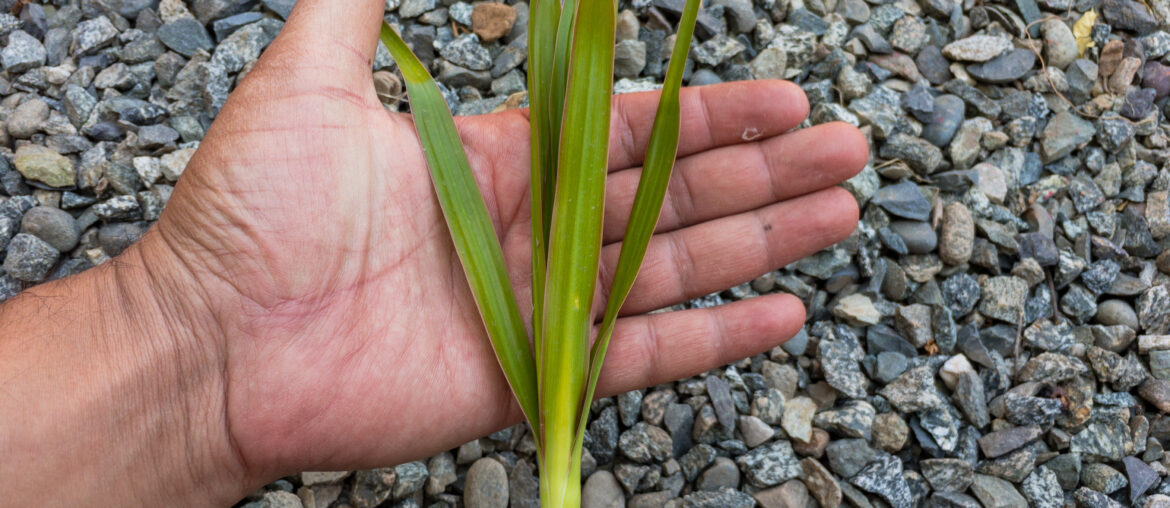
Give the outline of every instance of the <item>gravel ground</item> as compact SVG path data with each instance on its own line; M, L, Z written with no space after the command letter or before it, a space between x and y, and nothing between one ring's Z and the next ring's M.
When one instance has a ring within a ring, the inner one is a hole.
M808 125L841 120L860 126L871 140L871 165L845 185L862 205L862 224L848 240L802 261L685 307L707 306L781 290L799 296L809 309L807 327L783 347L696 377L595 402L586 442L584 507L1057 507L1170 506L1169 458L1163 449L1170 431L1170 249L1170 131L1165 119L1170 77L1170 0L1012 0L1005 3L941 0L712 0L701 13L687 79L691 85L758 78L793 79L805 89L813 106ZM117 255L151 226L226 96L280 29L295 0L57 0L0 16L0 255L0 301L36 283L77 273ZM367 472L305 473L277 481L239 503L249 507L537 507L532 435L518 425L425 460ZM387 0L387 16L434 71L458 115L524 106L526 2L473 4L449 0ZM621 0L616 63L617 92L653 89L662 76L672 29L685 0ZM386 107L400 109L401 84L384 50L376 61L375 83ZM0 0L0 11L10 12L15 0Z

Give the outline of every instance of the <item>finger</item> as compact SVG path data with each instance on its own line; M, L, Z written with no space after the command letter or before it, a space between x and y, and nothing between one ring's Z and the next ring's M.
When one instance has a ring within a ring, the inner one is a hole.
M297 4L279 36L268 51L269 63L276 63L282 66L316 70L318 74L335 80L340 79L346 80L346 84L369 84L369 76L378 41L385 5L384 0L300 0Z
M678 161L663 206L657 230L666 231L761 207L837 184L857 174L868 161L868 150L864 136L853 126L840 122L821 125L756 142L730 146L699 153ZM627 170L612 174L607 183L607 197L605 227L605 242L622 240L641 174L641 170Z
M791 82L771 80L743 81L683 89L680 96L681 117L678 156L682 157L714 148L779 135L797 126L808 115L809 105L803 90ZM610 169L622 169L639 165L643 159L658 106L658 92L645 92L615 97L611 133Z
M790 295L773 294L736 302L718 307L634 316L619 320L606 357L598 388L598 396L608 396L634 389L688 377L767 350L785 341L799 331L804 321L804 307L798 299Z
M834 187L755 210L655 236L648 247L645 259L622 314L638 314L703 296L747 281L814 253L847 237L856 227L859 212L855 199L844 189ZM610 284L621 244L611 244L603 249L602 284ZM609 294L606 286L601 294Z

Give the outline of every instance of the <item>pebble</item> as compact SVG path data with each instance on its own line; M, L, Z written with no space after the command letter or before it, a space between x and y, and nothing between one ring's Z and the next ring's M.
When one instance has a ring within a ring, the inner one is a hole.
M601 469L589 476L582 489L582 508L626 508L626 499L619 483L612 473Z
M475 5L471 15L471 27L480 40L486 43L495 41L511 32L517 18L516 12L513 6L503 3L486 2Z
M877 494L892 506L910 506L912 498L909 486L903 474L903 465L901 460L893 456L885 454L864 467L849 480L853 485L865 491Z
M810 506L814 501L810 496L807 487L800 480L791 480L778 487L757 491L752 498L763 508L782 508L802 506ZM745 505L750 507L755 503Z
M1077 43L1072 31L1061 19L1050 19L1040 24L1044 39L1044 52L1045 64L1049 67L1064 69L1077 59L1078 53Z
M918 189L917 185L909 181L903 181L900 183L884 187L878 190L870 200L872 204L879 206L891 214L912 220L925 221L929 219L931 208L930 204Z
M1036 56L1031 50L1016 48L992 59L984 63L969 65L966 70L970 75L983 82L995 84L1003 84L1010 83L1019 79L1035 66Z
M857 326L875 325L881 320L881 315L874 306L870 299L858 293L854 293L845 297L838 301L832 311L834 315L848 322Z
M67 252L73 249L77 245L81 231L77 222L69 213L53 207L39 206L26 211L21 222L22 232L33 235L43 240L58 251Z
M37 237L29 234L18 233L8 243L7 252L2 266L7 275L15 279L27 282L37 282L44 279L58 259L60 252L49 244Z
M508 508L509 491L507 474L503 464L491 458L482 458L474 462L467 472L464 491L464 503L469 508Z
M215 46L203 25L193 18L181 18L161 26L158 31L158 37L163 44L170 49L186 57L190 57L200 50L210 50Z
M893 454L899 452L906 446L910 429L904 420L895 412L887 412L876 415L873 421L872 435L873 445L878 449Z
M15 138L22 139L27 139L40 132L49 118L50 110L48 103L40 99L33 99L24 102L14 110L6 123L8 134Z
M1028 289L1027 284L1024 280L1013 276L998 276L989 278L981 284L981 292L983 296L979 304L979 312L986 316L1010 323L1017 323L1026 298Z
M785 441L775 441L754 449L736 459L737 464L745 475L748 482L754 486L760 488L778 485L783 482L800 476L801 468L789 442Z
M72 162L67 158L43 146L30 144L19 147L14 157L13 162L17 170L26 178L54 187L70 187L74 185L76 176Z
M976 474L970 488L975 497L987 508L1028 508L1025 500L1011 483L996 477L980 474Z
M696 486L699 490L703 490L718 491L724 489L733 489L738 488L740 481L740 473L738 467L732 459L725 457L716 457L710 466L701 473L697 479Z
M809 442L812 430L811 424L817 408L816 403L807 397L797 397L785 403L781 425L787 435L797 440Z
M8 42L0 52L0 62L9 74L19 73L34 68L39 67L45 63L47 53L42 43L35 37L22 30L16 30L8 35Z
M1012 48L1011 40L1002 37L986 35L975 35L949 43L942 48L942 54L950 59L971 62L985 62L1003 54Z

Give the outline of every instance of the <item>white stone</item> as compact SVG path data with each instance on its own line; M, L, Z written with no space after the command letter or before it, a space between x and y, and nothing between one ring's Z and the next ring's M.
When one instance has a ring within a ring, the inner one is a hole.
M939 376L947 387L951 390L954 390L960 377L967 372L974 372L974 369L966 357L962 354L957 354L945 362L939 370Z

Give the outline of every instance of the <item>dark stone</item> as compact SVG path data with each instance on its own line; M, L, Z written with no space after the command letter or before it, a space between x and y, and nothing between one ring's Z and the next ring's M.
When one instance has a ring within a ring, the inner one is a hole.
M951 79L952 75L949 68L949 63L942 54L938 46L933 44L927 46L921 50L915 59L919 71L932 85L939 85L944 83Z
M1140 35L1145 35L1157 29L1159 23L1142 3L1132 0L1104 0L1100 8L1103 16L1113 28L1132 31Z
M190 57L200 50L211 50L214 45L208 33L201 23L193 18L180 18L164 25L158 29L158 36L162 43L172 50L186 57Z
M965 104L959 97L952 95L940 95L934 99L933 110L923 129L922 137L928 141L938 146L944 146L949 143L958 129L964 118Z
M981 81L994 84L1006 84L1018 80L1034 67L1036 56L1031 50L1017 48L987 62L968 66L967 70L972 76Z
M1157 100L1170 95L1170 67L1159 62L1151 61L1145 64L1142 71L1142 87L1152 89L1155 91L1154 99Z
M1019 245L1019 254L1022 259L1031 258L1035 259L1041 266L1056 266L1059 262L1059 253L1055 244L1051 237L1047 236L1042 233L1023 233L1016 238Z
M894 215L914 220L925 221L929 219L931 208L929 203L913 182L905 180L896 184L883 187L878 190L871 199L871 203L879 206L888 212Z
M1125 117L1134 120L1140 120L1148 116L1154 109L1154 102L1157 92L1154 88L1144 88L1130 92L1127 96L1124 104L1119 113Z

